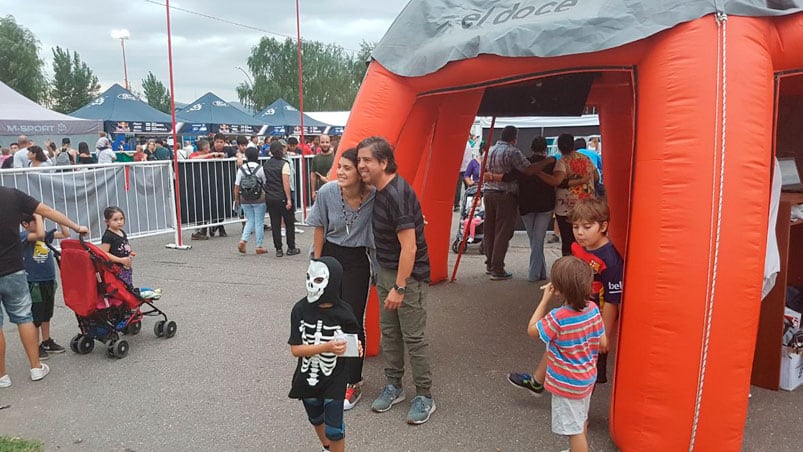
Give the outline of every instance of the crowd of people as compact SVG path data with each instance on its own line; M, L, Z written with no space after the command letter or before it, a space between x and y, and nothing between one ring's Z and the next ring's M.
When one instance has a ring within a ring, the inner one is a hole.
M399 173L392 144L380 137L368 137L336 158L330 140L321 139L321 151L312 162L316 190L308 222L314 231L306 279L306 294L291 310L290 352L298 358L289 396L300 400L324 450L345 450L344 413L361 401L363 386L364 315L371 285L375 285L380 301L381 354L386 362L384 385L371 404L372 412L383 413L407 398L402 384L406 360L410 363L415 391L406 419L413 426L427 422L436 410L426 329L430 266L423 211L415 191ZM547 281L543 244L547 228L556 214L565 257L553 264L541 301L527 325L529 334L548 344L543 358L531 373L510 372L508 381L538 395L545 389L552 393L553 431L569 437L572 450L588 450L585 437L589 402L594 385L607 382L606 359L616 331L622 291L622 258L606 235L611 215L599 187L598 167L577 148L584 144L565 134L557 138L560 158L546 156L546 140L537 136L526 153L516 148L517 130L508 126L488 153L484 181L480 180L481 157L468 159L464 173L467 186L482 183L486 211L486 271L494 281L512 279L504 264L516 217L521 214L531 245L528 280ZM50 337L55 271L45 245L54 238L69 237L69 228L83 235L88 230L16 189L0 187L0 203L9 209L0 222L0 300L11 322L17 324L29 362L32 381L44 378L50 369L40 361L65 350ZM236 204L246 219L237 249L244 254L251 235L255 236L256 254L265 254L263 220L268 212L277 256L283 256L281 222L285 224L288 255L301 254L294 241L294 209L287 155L299 149L297 140L272 140L267 149L271 157L262 163L260 142L240 137L232 149L223 136L213 136L213 145L202 139L188 159L238 157L238 169L233 188ZM132 252L124 229L125 213L111 206L103 211L107 227L101 246L131 285ZM0 388L12 385L4 362L0 362ZM58 231L44 232L42 217L63 225ZM561 307L548 311L549 302L557 296L562 298ZM4 356L5 340L0 332L0 356ZM334 163L336 180L327 179ZM34 309L33 298L46 302Z

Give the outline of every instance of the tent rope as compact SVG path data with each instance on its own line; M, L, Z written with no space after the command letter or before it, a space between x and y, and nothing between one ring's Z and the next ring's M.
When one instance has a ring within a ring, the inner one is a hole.
M707 301L706 326L705 324L703 346L698 381L689 451L693 452L698 428L709 348L716 290L722 220L726 148L727 102L727 15L723 12L717 12L716 18L719 35L718 51L721 55L717 70L717 78L721 80L721 88L717 93L717 97L721 94L721 113L720 161L718 195L715 225L713 261L709 275L709 293ZM713 170L716 175L716 163ZM714 213L712 209L712 218Z

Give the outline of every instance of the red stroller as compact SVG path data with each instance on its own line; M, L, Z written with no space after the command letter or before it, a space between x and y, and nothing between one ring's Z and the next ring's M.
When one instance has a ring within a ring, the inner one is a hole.
M174 321L168 321L166 314L151 303L160 297L160 293L150 291L147 297L138 289L131 287L118 277L118 267L111 262L103 250L81 239L77 240L66 239L61 241L61 252L54 252L60 267L65 304L75 312L80 331L70 342L70 347L73 352L80 354L87 354L93 351L96 340L107 345L107 355L118 359L127 356L129 348L128 340L120 339L120 333L127 335L137 335L141 329L141 322L144 316L160 316L154 327L154 332L157 337L171 338L176 334L177 326ZM144 304L150 308L143 310Z

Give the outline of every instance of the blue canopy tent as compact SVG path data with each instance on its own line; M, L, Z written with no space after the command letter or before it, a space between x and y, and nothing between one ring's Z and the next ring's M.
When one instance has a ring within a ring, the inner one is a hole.
M267 134L280 136L293 135L301 135L301 113L284 99L280 98L255 115L255 118L261 123L267 125ZM333 132L332 126L323 122L316 120L305 114L304 115L304 135L319 135Z
M263 135L263 126L259 121L226 102L214 94L209 92L187 106L177 113L185 124L181 130L181 134L204 135L211 133L221 133L225 135Z
M103 121L103 129L109 133L141 134L150 135L163 135L170 134L172 121L170 116L157 110L139 99L130 92L118 84L114 84L90 103L69 114L78 118L99 120Z

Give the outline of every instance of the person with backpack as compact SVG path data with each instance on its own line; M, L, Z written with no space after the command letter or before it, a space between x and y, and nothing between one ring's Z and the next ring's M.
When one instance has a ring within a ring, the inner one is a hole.
M263 247L264 234L263 225L267 207L264 187L266 182L265 172L259 161L259 151L255 148L247 148L245 153L246 161L237 171L234 188L234 197L235 205L239 205L247 220L238 247L239 252L245 254L247 242L249 241L252 231L255 235L256 254L264 254L268 251Z

